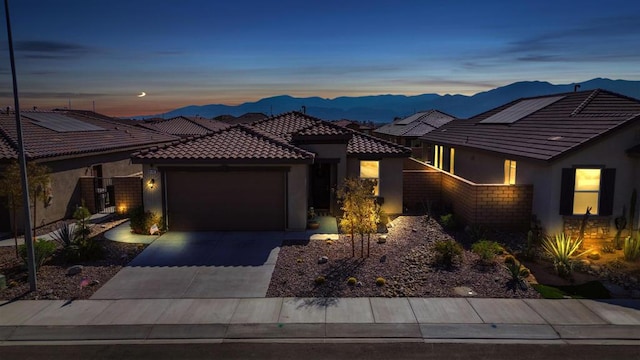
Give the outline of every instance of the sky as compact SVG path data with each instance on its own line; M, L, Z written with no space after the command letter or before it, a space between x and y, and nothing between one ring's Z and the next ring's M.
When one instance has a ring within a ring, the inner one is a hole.
M233 105L277 95L334 97L385 94L414 95L428 93L470 95L519 81L539 80L559 84L585 81L597 77L640 81L640 2L627 0L591 1L540 0L536 1L452 1L252 0L215 1L201 0L9 0L21 108L60 108L87 109L114 116L157 114L188 105L223 104ZM10 65L4 8L0 33L0 107L13 106Z

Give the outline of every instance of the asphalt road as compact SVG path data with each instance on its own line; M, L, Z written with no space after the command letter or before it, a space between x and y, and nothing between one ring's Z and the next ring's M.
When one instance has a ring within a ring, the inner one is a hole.
M165 359L276 359L280 360L301 359L307 360L322 359L347 359L351 360L364 359L372 360L427 359L516 359L520 360L537 359L617 359L640 359L640 346L566 345L516 344L428 344L416 342L412 343L307 343L284 344L280 343L232 343L214 344L210 343L170 344L138 344L80 345L34 345L0 346L0 358L4 360L21 359L62 359L66 360L75 359L91 360L96 359L150 359L154 360Z

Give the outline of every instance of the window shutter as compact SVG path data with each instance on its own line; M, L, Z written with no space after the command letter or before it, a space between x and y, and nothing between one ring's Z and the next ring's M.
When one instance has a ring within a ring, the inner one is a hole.
M561 185L560 200L560 215L573 215L574 188L575 186L575 169L571 168L563 168L562 171Z
M602 169L601 180L601 187L599 203L599 211L598 215L604 216L608 216L612 215L613 211L614 190L615 186L615 177L616 169L608 168Z

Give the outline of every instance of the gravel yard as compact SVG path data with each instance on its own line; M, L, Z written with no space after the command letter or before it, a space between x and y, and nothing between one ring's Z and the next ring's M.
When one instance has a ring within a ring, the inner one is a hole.
M113 277L118 271L144 249L146 245L138 244L119 243L107 240L103 237L103 233L109 229L125 221L126 219L106 222L93 226L91 236L102 245L106 256L101 260L72 263L66 263L58 251L51 260L41 267L37 274L38 290L34 292L29 292L28 275L22 259L16 258L15 247L0 247L0 273L5 275L8 287L0 292L0 298L5 300L18 299L22 300L31 299L87 299L107 281ZM74 275L67 275L67 269L74 265L82 265L82 272ZM46 228L39 229L38 234L44 233L55 230L55 224ZM90 285L81 288L80 284L85 278Z
M386 243L377 243L377 236L371 238L369 257L360 258L360 238L356 235L356 257L351 258L351 240L347 235L341 235L339 240L331 242L316 240L303 244L283 244L276 265L267 294L268 297L442 297L462 296L453 291L457 287L469 287L478 297L497 298L539 298L539 294L531 288L513 288L508 271L501 264L503 259L499 256L495 265L487 268L478 266L478 256L465 248L461 262L449 269L441 268L434 263L435 253L431 247L438 240L452 239L450 235L443 231L439 223L423 216L400 216L393 221L388 233ZM376 284L377 277L385 278L386 284L382 286ZM326 279L323 284L317 285L315 280L320 275ZM354 276L357 280L356 285L349 285L346 280ZM319 259L325 255L329 260L321 265Z

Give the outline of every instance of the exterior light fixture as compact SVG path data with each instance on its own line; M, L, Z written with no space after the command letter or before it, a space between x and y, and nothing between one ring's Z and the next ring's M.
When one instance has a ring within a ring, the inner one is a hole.
M149 189L154 189L155 185L155 179L153 178L149 180L147 184L148 184Z

